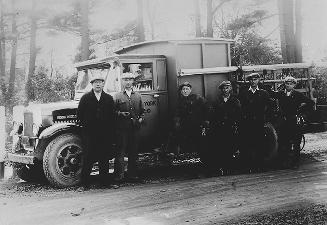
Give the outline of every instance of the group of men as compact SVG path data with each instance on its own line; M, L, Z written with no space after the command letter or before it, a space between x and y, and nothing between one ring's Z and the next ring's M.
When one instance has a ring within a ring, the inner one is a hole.
M192 93L192 86L188 81L180 85L180 95L174 119L175 128L179 145L192 151L199 151L203 161L219 168L230 169L231 161L236 150L240 152L242 166L249 168L259 168L263 166L264 150L264 125L267 120L271 98L277 99L279 103L279 112L281 116L281 124L278 134L281 155L286 159L293 153L293 163L298 164L300 149L298 115L313 108L314 102L304 95L294 90L297 80L289 75L284 81L285 89L278 92L268 92L259 87L260 74L252 73L247 78L250 84L248 88L239 91L237 96L233 94L231 81L222 81L218 87L221 91L216 101L211 106L200 96ZM100 76L94 76L91 80L92 90L84 95L79 102L77 116L83 128L82 139L85 151L82 172L82 182L86 187L89 183L90 175L94 161L99 163L100 180L104 183L108 183L109 163L109 158L115 158L113 182L117 184L126 179L133 181L139 181L137 170L137 164L138 132L144 119L144 106L139 93L133 91L134 77L127 74L122 79L123 91L116 93L115 98L103 91L105 79ZM127 178L124 172L124 156L126 152L128 156ZM115 141L116 149L111 149Z
M280 120L280 125L277 129L278 136L280 161L282 165L291 166L296 166L299 160L301 136L301 128L298 122L299 115L308 111L313 108L314 102L303 94L293 89L298 81L293 77L289 76L284 79L284 83L285 89L279 92L269 91L259 88L260 75L257 73L252 73L247 78L249 82L249 87L241 88L237 96L233 94L231 81L224 81L219 84L220 93L214 104L210 105L201 97L192 93L192 86L188 81L180 85L180 98L175 117L175 128L181 146L188 147L196 147L201 156L201 160L207 164L215 167L229 170L232 164L231 161L235 155L235 152L239 152L241 167L249 169L259 169L265 167L265 134L264 127L270 116L272 103L272 99L276 99L279 107L278 113Z
M77 109L77 117L82 127L82 140L84 151L82 173L82 187L88 188L90 183L90 174L94 163L98 161L99 169L99 174L100 180L104 185L108 185L112 184L119 185L122 181L127 180L134 182L139 180L137 173L137 139L138 131L144 119L144 106L139 93L133 91L132 86L134 81L134 77L127 73L122 79L124 89L116 94L115 98L103 91L105 78L100 75L96 75L91 78L92 90L82 96ZM114 166L114 175L113 179L109 179L109 159L115 157ZM125 177L125 171L124 158L126 152L128 159L127 176ZM114 143L117 145L113 150Z

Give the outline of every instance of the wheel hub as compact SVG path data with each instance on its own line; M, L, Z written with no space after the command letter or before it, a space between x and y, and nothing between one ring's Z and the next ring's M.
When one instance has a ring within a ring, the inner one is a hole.
M57 160L58 166L62 174L66 176L70 176L74 175L80 171L82 166L81 164L82 160L82 152L81 148L75 145L69 145L61 150L58 155Z

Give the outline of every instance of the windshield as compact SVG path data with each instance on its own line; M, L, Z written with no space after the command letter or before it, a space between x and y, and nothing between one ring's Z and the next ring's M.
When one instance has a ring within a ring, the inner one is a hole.
M99 75L105 79L107 78L108 73L109 69L88 69L86 70L78 71L78 76L75 89L77 91L82 91L86 92L91 90L92 88L92 86L90 82L92 77Z
M75 100L79 100L82 95L92 89L92 85L90 82L93 76L99 76L105 79L104 89L103 90L108 93L117 92L121 91L121 81L120 76L121 70L120 66L116 66L114 67L113 67L101 69L96 68L92 69L87 69L78 71L78 76L75 88Z

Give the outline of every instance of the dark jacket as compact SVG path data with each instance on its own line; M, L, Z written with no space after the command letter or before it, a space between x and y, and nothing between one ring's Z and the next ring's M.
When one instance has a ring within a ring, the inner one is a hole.
M222 96L219 96L217 100L213 105L213 109L211 114L210 115L210 123L213 127L222 125L225 126L233 126L239 123L239 122L241 118L241 105L239 100L234 96L230 96L226 102L224 100Z
M115 118L116 116L114 102L112 96L104 92L101 93L101 97L99 101L97 99L92 89L91 91L83 95L79 103L77 113L77 117L83 127L85 132L90 134L92 136L99 136L99 135L108 137L112 136L115 129Z
M186 129L191 128L189 129L197 128L200 126L203 121L207 119L207 106L205 100L201 97L195 94L190 94L188 97L180 96L175 115L175 123L179 124L181 127Z
M266 115L270 100L269 101L269 96L268 92L262 89L255 91L255 93L247 89L242 92L240 92L239 97L240 102L242 107L242 115L244 120L249 121L253 121L261 123L263 123L265 120Z
M116 109L118 113L118 121L117 128L120 129L130 129L131 127L138 128L140 127L140 124L138 123L138 119L142 117L143 119L144 115L144 104L141 98L141 94L138 93L133 91L132 90L131 97L129 97L125 91L121 92L120 92L115 95L115 101ZM120 112L129 112L130 116L126 118L121 115L120 116Z
M285 91L281 91L277 93L277 97L282 115L286 117L293 117L300 113L305 113L313 109L314 103L311 99L307 97L303 94L297 91L293 90L289 96L286 95Z

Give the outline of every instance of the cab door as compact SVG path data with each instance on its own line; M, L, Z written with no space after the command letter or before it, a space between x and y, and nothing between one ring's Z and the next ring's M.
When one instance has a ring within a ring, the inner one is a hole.
M134 85L134 90L141 94L145 109L145 120L139 133L140 142L139 151L144 152L148 151L161 145L163 136L166 131L166 126L169 122L167 119L168 105L166 68L166 60L161 58L162 59L141 59L134 61L123 63L123 68L131 68L138 73ZM125 72L132 72L127 70Z

